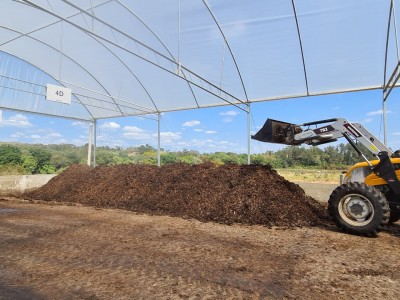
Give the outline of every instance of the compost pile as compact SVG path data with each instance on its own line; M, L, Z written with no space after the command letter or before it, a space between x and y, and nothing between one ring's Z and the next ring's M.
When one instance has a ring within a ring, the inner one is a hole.
M134 165L102 166L94 168L84 165L75 165L70 167L40 188L24 194L24 198L40 200L70 202L97 207L118 208L142 213L167 215L228 224L236 223L255 224L283 227L320 225L326 221L326 214L323 205L305 194L304 190L297 185L286 180L274 170L267 166L255 165L227 165L219 166L207 163L198 165L178 164L170 164L160 167L145 165Z

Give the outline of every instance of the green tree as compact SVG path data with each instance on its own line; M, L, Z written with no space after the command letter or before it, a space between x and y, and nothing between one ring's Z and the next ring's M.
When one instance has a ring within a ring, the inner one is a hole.
M31 173L35 174L43 172L47 172L46 171L51 164L51 153L48 151L41 148L33 148L29 149L29 152L33 158L37 161L37 164L35 170Z
M39 170L39 173L42 174L52 174L56 172L56 170L54 166L52 165L46 165L42 166Z
M96 152L96 164L99 165L115 165L115 158L113 158L117 155L115 153L106 149L102 148L103 149L98 149Z
M26 170L28 174L34 174L37 169L37 161L32 155L28 154L25 154L21 156L23 161L22 163L22 167Z
M0 165L18 165L22 163L22 155L21 151L18 147L10 145L0 145Z
M179 157L176 153L172 152L165 152L160 155L161 164L166 164L175 163L179 161Z
M331 166L335 165L338 166L341 164L341 158L337 147L331 146L329 146L324 149L324 154L322 159L324 166L328 167Z
M156 165L157 163L157 153L154 151L149 151L145 152L141 155L136 156L135 159L135 163L147 164L152 165Z
M147 144L146 145L142 145L137 148L137 152L140 154L144 154L146 152L156 152L156 149L151 146Z
M198 164L202 163L202 160L199 158L195 156L187 155L185 156L183 156L179 158L179 162L190 164Z

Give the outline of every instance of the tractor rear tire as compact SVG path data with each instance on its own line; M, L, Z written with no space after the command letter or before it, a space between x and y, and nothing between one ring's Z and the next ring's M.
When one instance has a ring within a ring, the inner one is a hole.
M368 236L376 235L389 222L390 210L388 202L384 195L378 190L363 183L351 182L337 187L332 193L328 202L328 211L331 218L338 227L349 233L354 234Z

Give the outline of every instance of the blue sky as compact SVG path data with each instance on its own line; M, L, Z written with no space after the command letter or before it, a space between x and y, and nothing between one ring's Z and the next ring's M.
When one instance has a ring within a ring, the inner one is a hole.
M232 106L163 113L161 121L161 147L167 150L180 151L184 149L195 150L205 153L220 151L227 151L239 153L247 153L247 118L246 113ZM336 117L342 117L354 122L360 122L369 130L383 141L383 128L381 106L382 90L358 92L255 103L251 107L251 133L254 134L264 123L267 118L271 118L294 123L301 123ZM2 120L0 124L0 142L11 142L53 144L64 143L82 145L88 142L88 123L72 120L49 117L7 110L2 110ZM157 121L148 118L132 117L109 119L98 121L97 130L97 145L114 147L119 146L123 148L147 144L157 148ZM399 93L395 90L389 98L387 104L388 116L388 145L395 150L400 148L400 133L399 122L400 110ZM251 141L251 153L257 153L280 149L279 145Z

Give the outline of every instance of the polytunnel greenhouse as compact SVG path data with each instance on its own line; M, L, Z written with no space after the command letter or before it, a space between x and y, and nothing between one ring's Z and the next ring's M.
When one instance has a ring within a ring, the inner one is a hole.
M6 0L0 2L0 108L87 121L95 124L96 120L117 117L159 114L172 111L230 105L250 113L251 103L265 101L376 89L382 89L382 104L386 100L400 75L398 68L399 60L397 10L400 1L388 0L331 0L327 1L307 0L276 1L268 0L240 1L192 0L188 1L138 0Z

